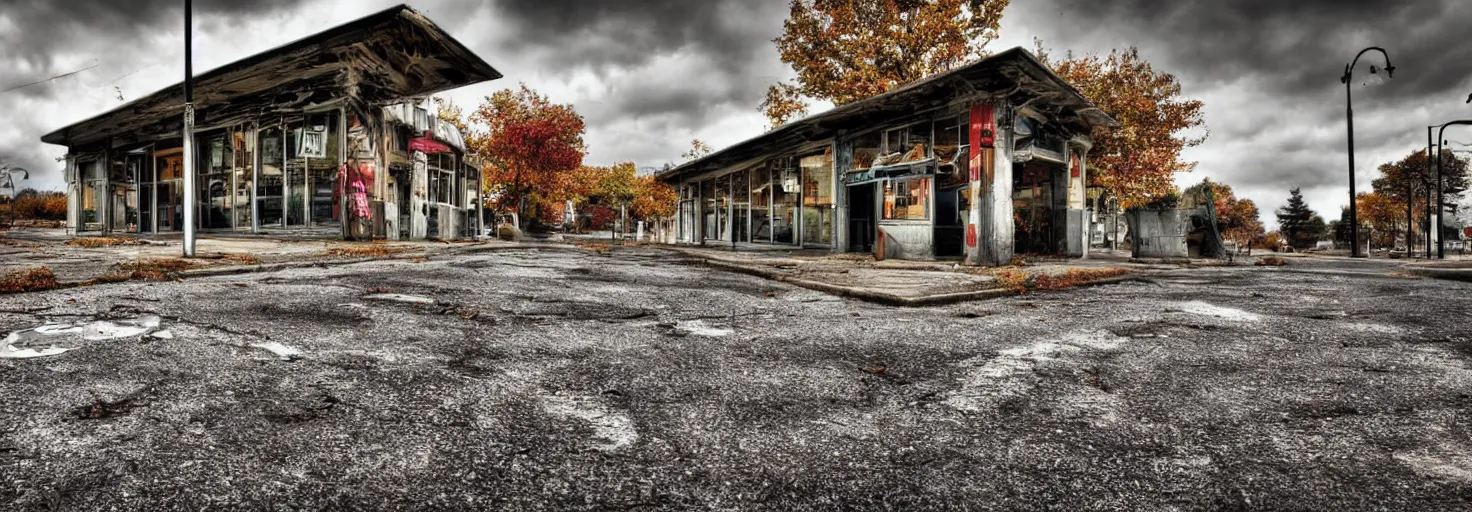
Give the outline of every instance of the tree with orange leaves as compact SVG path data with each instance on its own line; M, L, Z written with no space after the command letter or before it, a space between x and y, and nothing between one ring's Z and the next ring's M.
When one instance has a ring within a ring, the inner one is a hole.
M1142 204L1174 191L1174 174L1193 170L1197 163L1182 160L1182 151L1205 142L1206 133L1192 134L1192 130L1204 127L1203 102L1183 97L1181 85L1174 75L1155 69L1140 56L1138 49L1115 50L1106 56L1092 55L1081 57L1068 56L1061 60L1051 59L1039 40L1036 49L1038 57L1097 106L1117 119L1121 126L1117 128L1097 127L1091 135L1094 144L1089 153L1091 185L1103 186L1120 198L1123 206Z
M658 180L651 176L641 176L636 178L634 186L634 198L630 206L632 215L637 219L648 221L652 220L669 218L674 216L678 198L676 190L668 184Z
M535 201L544 221L560 215L561 209L555 207L572 171L578 169L585 154L583 138L585 127L583 118L568 104L553 104L544 96L522 84L518 90L500 90L489 96L471 115L471 121L484 124L488 129L477 151L491 163L485 171L487 184L502 195L501 205L513 204L524 224L527 203Z
M784 23L782 34L774 40L782 60L790 65L797 74L796 82L772 85L762 106L774 129L807 110L803 97L827 100L840 105L882 93L897 87L950 69L985 55L985 46L996 38L1002 14L1010 0L790 0L789 17Z

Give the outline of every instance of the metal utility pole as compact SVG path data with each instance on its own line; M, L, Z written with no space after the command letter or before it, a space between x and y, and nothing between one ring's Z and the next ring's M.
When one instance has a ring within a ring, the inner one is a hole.
M1359 251L1359 229L1356 204L1357 200L1355 177L1353 117L1351 85L1352 72L1359 58L1368 51L1379 51L1385 58L1386 63L1385 70L1388 77L1393 77L1394 68L1390 63L1388 56L1384 49L1377 47L1369 47L1359 52L1351 63L1347 65L1341 80L1346 86L1346 109L1348 132L1349 186L1350 197L1349 202L1351 228L1351 235L1352 257L1367 257ZM1371 74L1377 74L1378 70L1372 65L1370 70Z
M183 249L183 257L195 257L195 210L196 206L195 153L193 134L194 128L194 116L192 74L192 0L185 0L185 76L183 84L185 99L182 134L183 140L183 200L184 204L183 219L184 226Z

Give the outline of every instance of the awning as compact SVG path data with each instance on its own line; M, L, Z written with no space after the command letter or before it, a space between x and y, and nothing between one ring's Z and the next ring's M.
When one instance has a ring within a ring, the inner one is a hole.
M453 153L453 149L447 145L427 137L410 138L409 145L409 151L418 151L426 153Z

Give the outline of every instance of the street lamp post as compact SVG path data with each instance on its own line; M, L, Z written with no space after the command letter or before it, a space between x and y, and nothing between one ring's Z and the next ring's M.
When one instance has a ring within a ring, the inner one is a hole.
M22 174L22 180L28 180L28 170L23 168L0 165L0 178L4 178L4 187L10 190L9 200L10 220L9 224L13 227L15 220L15 206L16 192L13 174L17 172Z
M1437 203L1435 232L1437 243L1437 259L1445 259L1443 235L1445 206L1443 194L1444 184L1444 175L1441 162L1444 148L1444 132L1447 127L1459 125L1472 125L1472 120L1459 120L1449 122L1440 126L1436 139L1437 143L1437 152L1436 199Z
M1349 201L1351 229L1351 235L1352 257L1367 257L1360 250L1358 242L1359 232L1357 219L1354 150L1353 118L1351 84L1352 72L1360 57L1371 51L1379 51L1385 58L1386 65L1384 69L1387 77L1393 78L1394 67L1390 62L1388 55L1384 49L1379 47L1369 47L1360 51L1352 62L1346 66L1344 74L1340 80L1346 85L1346 109L1348 133L1349 185L1350 196ZM1370 74L1377 74L1377 68L1372 65L1370 69Z

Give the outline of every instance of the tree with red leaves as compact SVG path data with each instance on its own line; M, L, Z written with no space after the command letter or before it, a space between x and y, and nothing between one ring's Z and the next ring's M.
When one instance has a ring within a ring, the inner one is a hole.
M554 103L522 83L518 90L504 90L493 93L471 114L471 121L484 124L488 129L477 152L489 160L490 164L484 172L488 187L502 195L501 205L514 204L522 223L526 222L525 207L529 201L557 200L570 174L581 166L585 151L583 139L586 123L571 105ZM540 218L550 218L547 207L542 207Z

